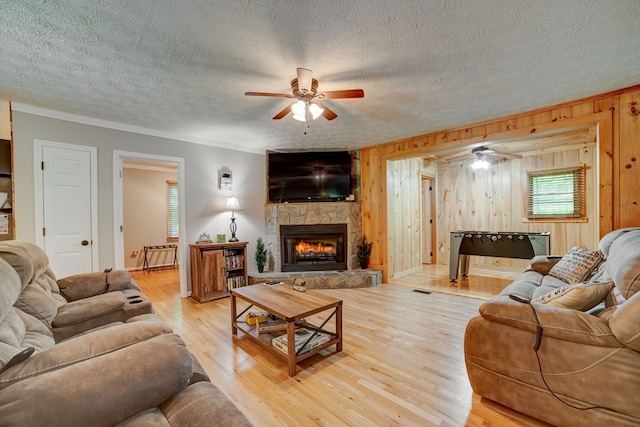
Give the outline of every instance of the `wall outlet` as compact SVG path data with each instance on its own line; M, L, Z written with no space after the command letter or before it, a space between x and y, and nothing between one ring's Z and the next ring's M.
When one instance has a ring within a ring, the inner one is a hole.
M139 251L135 250L137 251L133 251L131 254L131 258L135 258L139 255Z

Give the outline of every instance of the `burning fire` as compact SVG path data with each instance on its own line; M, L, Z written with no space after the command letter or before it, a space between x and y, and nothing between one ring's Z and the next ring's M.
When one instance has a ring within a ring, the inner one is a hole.
M329 244L321 242L308 243L302 240L295 247L296 253L319 252L327 252L327 253L335 251L335 248L333 244Z

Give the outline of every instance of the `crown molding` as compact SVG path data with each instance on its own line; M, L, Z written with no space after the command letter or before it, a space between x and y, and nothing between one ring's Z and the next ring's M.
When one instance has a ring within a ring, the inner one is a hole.
M11 110L40 116L50 118L99 127L144 135L176 140L197 144L222 148L237 151L265 155L264 150L251 147L242 146L235 143L232 144L213 140L175 133L160 131L153 129L120 123L96 118L58 111L17 102L11 102Z

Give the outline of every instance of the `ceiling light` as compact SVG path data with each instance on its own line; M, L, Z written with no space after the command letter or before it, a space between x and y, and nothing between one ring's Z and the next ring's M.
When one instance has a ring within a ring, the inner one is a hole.
M315 103L308 103L304 101L300 100L291 105L291 111L295 120L302 121L306 121L310 119L316 120L323 112L325 110Z
M291 111L293 115L293 118L299 121L306 121L305 114L306 110L306 106L304 101L300 100L296 102L291 106Z
M489 165L489 162L485 161L483 157L479 156L471 165L471 168L475 170L476 169L488 169Z
M319 106L319 105L315 103L311 103L309 106L309 111L311 114L314 121L316 119L323 113L324 109Z

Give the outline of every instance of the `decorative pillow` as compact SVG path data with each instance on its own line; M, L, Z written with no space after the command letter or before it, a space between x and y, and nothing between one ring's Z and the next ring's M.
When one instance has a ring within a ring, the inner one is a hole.
M591 250L584 248L574 247L555 264L551 269L548 274L570 284L582 282L588 278L593 269L597 267L604 259L603 253L599 250Z
M607 282L588 282L562 286L547 294L533 300L532 303L549 304L547 305L583 311L591 309L604 300L615 285L611 280Z

